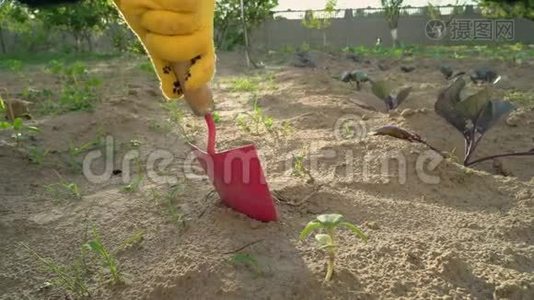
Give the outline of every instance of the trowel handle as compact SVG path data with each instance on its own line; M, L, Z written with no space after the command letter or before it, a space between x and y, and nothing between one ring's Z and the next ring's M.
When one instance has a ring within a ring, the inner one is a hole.
M183 93L186 101L193 111L197 116L205 116L212 112L214 104L213 101L213 95L208 85L206 84L197 89L193 90L189 90L185 89L185 84L189 71L191 63L187 62L179 62L173 64L174 72L182 88Z
M211 113L209 113L205 115L205 119L208 129L207 154L215 154L216 133L216 129L214 120Z

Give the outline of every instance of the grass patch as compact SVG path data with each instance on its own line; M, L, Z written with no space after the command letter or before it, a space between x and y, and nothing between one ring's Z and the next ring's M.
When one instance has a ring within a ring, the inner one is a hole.
M400 58L406 56L441 59L445 58L454 59L473 58L494 59L503 61L531 59L534 58L534 49L519 43L514 44L478 45L433 46L408 45L396 48L388 47L367 47L363 46L353 47L347 47L343 49L343 52L356 54L367 57L388 58Z
M256 79L245 77L238 77L240 78L236 78L232 79L230 88L232 92L254 92L258 90L259 88L259 83Z
M514 103L518 103L518 104L526 106L534 106L534 91L522 91L514 90L506 93L505 98L505 100L508 100Z
M184 214L177 206L175 202L178 196L182 194L184 190L184 186L181 184L177 184L170 187L165 193L161 193L153 189L151 191L152 197L155 202L162 208L162 212L168 217L170 221L178 227L181 227L185 225L185 218Z
M79 257L69 264L62 264L50 258L42 256L25 244L20 244L24 249L29 252L32 257L39 263L42 268L52 276L51 281L46 283L60 288L79 297L83 297L90 296L89 290L87 285L89 274L85 262L85 254L83 250L80 253Z
M12 66L12 61L19 61L26 65L45 65L54 60L60 61L66 64L73 63L77 61L90 62L111 60L120 57L122 54L113 54L83 53L72 53L68 54L59 52L44 52L40 53L13 53L0 55L0 69L4 69L9 70L10 66Z

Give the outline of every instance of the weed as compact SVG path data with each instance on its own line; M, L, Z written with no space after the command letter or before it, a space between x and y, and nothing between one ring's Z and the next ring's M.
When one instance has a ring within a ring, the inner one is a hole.
M221 120L220 114L218 112L214 112L212 115L213 119L215 124L220 124Z
M147 60L141 62L137 65L138 69L139 69L143 71L154 75L154 68L151 62Z
M175 203L176 198L183 192L183 185L177 184L178 185L171 186L169 190L163 195L159 193L153 189L152 191L152 197L157 203L163 207L165 213L173 223L179 227L185 225L185 220L184 215L177 207Z
M234 78L231 82L231 86L230 88L232 92L254 92L258 90L259 88L259 83L254 80L250 78L246 77L240 77L238 78Z
M17 59L8 59L7 61L6 59L5 65L10 71L15 73L19 73L21 72L23 68L23 62Z
M307 224L300 234L300 240L304 240L314 231L318 230L321 232L317 234L316 233L315 238L318 243L318 249L326 251L328 255L327 268L327 272L324 281L326 282L330 281L334 271L336 253L338 246L336 240L336 229L340 227L344 227L350 230L354 235L367 242L368 237L361 229L354 225L343 220L343 216L339 214L324 214L316 217L317 218Z
M172 131L172 125L170 122L166 121L161 122L157 120L151 120L149 123L149 129L156 132L161 133L168 133Z
M310 170L305 166L305 158L307 155L307 150L303 150L305 151L302 151L298 154L292 154L292 170L291 175L297 177L308 177L308 182L311 183L315 182L315 180L311 174Z
M131 248L141 243L144 239L145 230L140 229L136 231L133 234L125 240L115 249L114 249L113 253L117 254L118 253L129 248Z
M293 129L290 123L286 121L280 122L275 122L273 118L268 116L263 112L262 108L258 106L257 101L257 97L253 97L254 103L252 112L243 113L239 114L236 118L236 125L243 131L250 134L255 135L261 135L268 133L272 135L276 140L280 140L281 138L286 137L292 133Z
M136 139L131 139L129 142L130 147L134 149L138 149L142 144L142 142L140 140Z
M237 125L240 129L246 132L256 135L261 135L262 133L271 131L273 129L274 119L264 114L263 110L257 103L257 97L253 97L254 101L253 110L251 113L240 114L236 119Z
M62 181L57 183L56 183L45 186L46 190L53 199L59 200L61 199L66 200L71 199L76 200L80 200L82 197L79 186L73 182L68 182Z
M26 140L31 134L41 131L37 127L28 125L27 126L21 118L14 118L13 122L5 121L0 121L0 130L8 130L12 132L11 137L16 143L19 147L25 139ZM3 101L1 101L2 105L3 107Z
M534 92L527 92L515 90L509 92L507 92L505 96L505 99L512 102L527 106L534 106Z
M54 277L51 284L74 294L79 297L90 296L90 294L87 285L87 278L88 274L84 261L84 253L82 250L80 257L73 263L69 265L63 265L50 258L43 257L24 243L19 244L28 251L44 268L48 272Z
M76 62L67 66L62 62L53 59L45 69L50 73L57 76L62 86L56 103L52 103L50 100L46 101L42 110L44 112L52 114L73 111L88 111L93 109L95 104L98 100L98 94L97 89L101 84L101 80L95 77L89 77L87 67L81 62Z
M92 234L92 240L86 243L84 247L94 252L100 261L104 271L109 274L109 279L113 284L117 284L123 282L122 275L119 269L118 263L115 257L102 243L101 238L97 229L93 225Z
M28 157L32 163L39 165L41 165L46 157L48 155L49 151L42 148L35 146L33 146L28 148Z
M167 102L163 104L163 108L169 113L169 117L171 121L177 124L181 124L185 118L185 114L183 110L180 106L177 101L172 101L174 102Z
M262 272L259 264L257 260L253 255L245 253L236 253L230 257L229 262L233 265L237 267L238 266L244 266L249 269L255 274L258 275L262 274Z
M99 149L105 146L105 139L102 138L103 133L98 133L96 137L91 141L80 145L76 145L69 141L69 147L67 151L67 155L66 162L71 171L75 172L79 172L82 168L82 162L79 158L82 154L92 150Z
M136 170L136 173L131 181L120 190L124 193L134 193L139 191L143 182L144 178L144 174L141 160L137 156L134 161L135 166Z

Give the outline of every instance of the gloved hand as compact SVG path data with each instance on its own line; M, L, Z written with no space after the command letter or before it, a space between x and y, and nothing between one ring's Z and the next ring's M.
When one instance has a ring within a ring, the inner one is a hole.
M185 88L186 93L201 89L212 79L215 70L215 57L213 37L213 23L215 4L215 0L113 0L130 27L137 35L145 47L151 59L160 80L163 93L168 99L180 98ZM185 86L181 86L175 71L187 73L180 76ZM175 70L176 63L182 63L183 70ZM195 111L194 103L187 99Z

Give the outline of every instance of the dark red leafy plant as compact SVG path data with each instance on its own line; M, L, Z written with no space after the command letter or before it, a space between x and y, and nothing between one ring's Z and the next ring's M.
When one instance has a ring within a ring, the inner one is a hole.
M494 99L492 95L491 88L487 87L478 92L463 99L460 95L466 84L464 78L458 78L448 87L441 92L435 105L435 111L463 135L465 143L464 160L463 162L464 166L471 166L481 162L499 158L517 156L534 156L534 148L524 152L513 152L493 155L476 159L473 159L474 154L480 142L489 129L493 126L501 119L512 111L515 107L508 101ZM439 153L441 152L427 143L418 135L401 128L389 125L375 130L375 134L391 136L413 142L423 143Z

